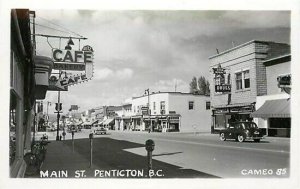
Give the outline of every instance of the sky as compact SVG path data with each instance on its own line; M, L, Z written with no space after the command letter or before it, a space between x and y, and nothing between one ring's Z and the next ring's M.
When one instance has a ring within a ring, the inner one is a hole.
M121 105L126 99L136 96L140 96L145 93L145 89L149 88L150 92L158 92L175 91L175 84L177 92L189 92L189 84L193 76L209 78L209 57L216 54L216 48L221 52L254 39L286 43L290 44L290 11L218 11L184 10L180 11L172 10L165 11L161 10L114 10L110 11L104 10L36 10L36 34L43 34L69 36L76 36L81 35L89 39L80 41L80 46L89 45L94 48L94 77L87 82L72 86L65 92L61 92L64 114L73 105L78 105L81 111L105 105ZM51 56L51 48L44 37L36 37L37 43L37 55ZM48 91L44 101L57 102L57 92ZM53 48L59 48L59 39L49 38L49 42ZM79 48L78 40L74 40L74 49ZM61 40L62 48L66 45L67 41ZM49 113L54 110L54 106L50 106Z

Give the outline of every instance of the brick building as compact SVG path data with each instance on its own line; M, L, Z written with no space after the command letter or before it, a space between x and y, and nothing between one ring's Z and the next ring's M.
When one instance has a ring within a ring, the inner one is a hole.
M267 94L262 96L257 96L256 106L257 110L250 115L255 118L255 121L257 121L259 126L260 127L266 130L266 135L271 136L290 137L291 126L290 103L291 79L291 56L289 51L281 52L284 54L278 54L278 56L270 57L263 62L266 67L267 87ZM283 77L284 81L280 81Z
M270 57L289 51L290 46L286 44L271 42L253 40L210 57L211 64L210 67L211 72L210 76L211 90L212 122L212 132L218 132L219 129L225 128L229 121L246 120L250 120L254 119L249 115L256 110L256 106L257 96L267 95L267 84L266 67L263 62Z

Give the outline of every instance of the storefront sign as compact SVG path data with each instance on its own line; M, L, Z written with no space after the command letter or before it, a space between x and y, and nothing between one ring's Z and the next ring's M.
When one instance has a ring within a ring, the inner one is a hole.
M143 115L149 115L149 108L147 107L141 107L142 116Z
M54 62L61 62L78 63L92 63L93 61L93 52L91 51L77 51L69 50L53 49L52 53L52 57Z
M67 70L80 71L84 71L85 69L85 64L73 64L67 63L69 64L61 63L54 63L54 65L53 69L58 70Z
M220 75L225 74L225 69L221 67L220 63L217 68L211 68L213 69L213 73L216 75Z
M56 76L51 76L49 80L49 85L47 90L52 91L68 91L68 87L66 86L60 86L56 83L58 83L58 80Z
M278 87L280 88L288 94L291 94L291 74L286 74L288 75L282 75L277 77Z
M60 88L63 87L72 85L77 84L83 81L87 80L86 74L81 74L83 75L78 75L64 78L60 78L56 84L56 86Z
M277 77L278 85L280 87L286 87L291 85L291 75L289 74L280 76Z
M222 84L224 85L215 85L215 92L231 92L231 85L227 84Z

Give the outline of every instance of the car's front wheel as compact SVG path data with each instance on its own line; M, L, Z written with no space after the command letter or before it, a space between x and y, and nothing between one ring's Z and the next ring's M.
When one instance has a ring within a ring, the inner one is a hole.
M240 142L244 142L245 139L243 135L238 135L237 140Z
M226 140L225 135L224 133L220 133L220 139L221 141L225 141Z
M254 142L260 142L260 139L254 139Z

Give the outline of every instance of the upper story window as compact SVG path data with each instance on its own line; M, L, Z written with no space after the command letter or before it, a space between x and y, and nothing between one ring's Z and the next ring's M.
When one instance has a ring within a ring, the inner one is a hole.
M156 110L156 104L157 103L153 102L153 110Z
M206 101L206 110L209 110L210 108L210 103L211 105L210 101Z
M246 89L250 88L250 74L249 70L245 70L247 71L242 71L235 74L236 78L235 76L236 84L236 90Z
M194 108L194 102L193 101L189 101L188 106L189 110L193 110Z
M160 110L161 114L165 114L165 101L161 101L160 104Z

